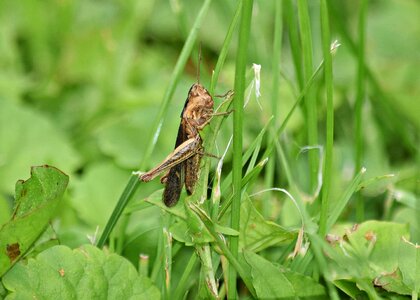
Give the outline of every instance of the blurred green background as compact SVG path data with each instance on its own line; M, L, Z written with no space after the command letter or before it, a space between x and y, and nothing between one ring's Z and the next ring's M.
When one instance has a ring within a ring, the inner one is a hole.
M101 231L132 171L138 168L147 144L152 138L150 130L177 59L202 1L162 0L135 1L51 0L1 0L0 5L0 224L8 220L12 211L15 181L29 177L30 166L46 164L53 165L70 175L70 185L54 227L59 235L62 243L74 246L87 242L86 234L93 234L97 225ZM420 3L414 0L370 1L366 31L366 63L371 70L366 79L367 88L364 108L365 160L368 178L393 173L398 176L364 190L367 206L367 218L385 218L415 223L417 216L416 204L419 200L420 64ZM332 196L339 195L354 173L353 109L356 92L357 54L352 43L357 40L357 1L332 1L331 20L332 33L341 45L334 58L335 148ZM253 95L245 111L246 116L244 136L245 148L254 139L271 115L270 102L272 49L275 1L255 0L249 58L249 69L253 63L261 64L261 110ZM207 86L236 5L235 1L214 0L198 36L202 44L201 82ZM196 79L197 48L174 95L148 168L161 161L173 148L181 111L189 88ZM299 91L289 44L288 27L284 24L281 64L280 96L278 100L280 123L294 102ZM304 190L307 179L305 159L297 154L305 144L303 114L297 110L288 126L286 132L293 169ZM151 207L136 214L131 220L129 242L137 243L140 236L154 235L153 228L159 228L158 209ZM236 42L236 37L216 88L217 95L233 88ZM318 1L310 1L314 48L314 66L322 61ZM315 88L318 100L320 142L324 143L325 105L323 84L320 79ZM162 186L157 182L142 186L135 199L141 199ZM223 150L232 131L230 121L225 123L220 139L220 149ZM293 224L286 204L279 222ZM275 186L282 186L283 180L279 169ZM396 201L404 204L391 210L388 205ZM412 232L420 238L419 229L413 225ZM351 211L345 217L351 218Z

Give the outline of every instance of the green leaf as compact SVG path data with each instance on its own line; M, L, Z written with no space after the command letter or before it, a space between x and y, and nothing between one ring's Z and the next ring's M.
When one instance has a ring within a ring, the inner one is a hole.
M239 232L227 226L223 226L216 223L215 222L214 227L215 231L224 235L234 236L238 236L239 234Z
M3 225L0 230L0 276L6 272L17 260L18 258L26 252L37 239L44 230L46 226L55 213L55 210L68 184L68 176L57 169L49 166L41 166L31 168L31 178L25 181L20 180L16 184L15 208L11 220Z
M369 293L375 293L373 287L372 282L380 286L387 284L386 282L390 280L396 284L395 278L385 278L386 274L392 277L398 267L400 239L408 236L408 225L402 224L379 221L368 221L358 225L354 225L351 229L347 229L345 234L334 242L332 248L335 251L328 251L328 254L337 264L335 271L335 280L341 279L355 282L359 288Z
M404 284L417 294L420 292L420 246L410 243L404 239L400 241L399 250L399 267L401 271Z
M311 297L325 295L324 287L311 278L298 273L282 269L260 256L250 251L244 251L244 258L251 268L251 273L253 285L256 291L258 298L262 299L292 297Z
M184 243L188 246L191 246L197 244L213 242L214 238L211 235L206 228L203 227L200 231L194 231L190 230L190 227L188 223L180 219L179 218L178 222L173 223L170 227L170 231L173 235L174 239L180 242Z
M379 286L387 291L396 293L404 295L409 295L411 294L411 290L403 283L402 278L401 272L398 268L395 272L389 273L382 275L375 279L375 286Z
M336 286L345 293L353 299L361 299L362 295L364 295L364 292L363 292L358 288L354 282L351 282L347 280L335 280L334 283L335 287Z
M47 164L56 166L61 169L70 172L76 168L80 160L78 155L64 135L57 129L57 125L52 123L49 119L37 112L14 103L7 101L0 100L0 155L1 159L0 170L0 190L11 194L13 185L16 178L23 178L26 174L28 166Z
M265 220L263 216L256 209L249 197L244 195L241 206L240 233L239 244L241 249L243 248L257 252L272 246L290 243L295 239L297 232L293 232L273 222Z
M400 224L396 223L379 221L367 221L357 226L355 230L347 233L346 235L353 249L358 256L368 258L371 265L378 274L382 272L392 272L397 268L398 262L399 242L402 236L408 236L408 226L404 224Z
M7 297L11 299L54 299L58 296L62 299L160 299L160 294L149 278L138 274L134 267L130 262L118 255L106 253L91 245L86 245L78 249L73 250L64 246L55 246L41 253L34 259L30 259L27 264L19 263L7 273L3 280L4 287L12 293Z

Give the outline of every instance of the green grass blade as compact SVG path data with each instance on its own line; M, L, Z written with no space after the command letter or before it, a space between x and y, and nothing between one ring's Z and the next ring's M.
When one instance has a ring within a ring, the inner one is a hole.
M333 76L331 46L331 39L327 1L325 0L321 0L321 20L322 40L322 44L324 60L324 74L326 93L326 100L327 104L326 113L326 138L325 155L323 173L322 202L321 201L320 227L319 231L321 236L326 235L326 227L329 203L329 196L331 184L332 174L333 150L334 128L334 116L333 93Z
M260 146L262 142L262 140L266 132L273 120L272 116L268 121L264 127L257 136L247 149L243 155L242 163L242 167L244 167L247 161L250 159L254 152L256 148ZM227 190L231 185L232 181L232 173L230 172L226 177L223 182L222 184L222 188L221 188L223 192ZM268 155L269 154L265 153L264 157L267 157Z
M238 1L237 7L234 15L232 20L230 24L221 49L220 52L214 71L212 76L210 88L209 90L211 95L214 95L214 91L219 77L220 72L223 66L227 56L230 44L232 39L233 33L235 31L239 18L242 6L242 1Z
M232 205L231 224L232 229L239 230L241 194L242 170L242 151L243 143L242 139L243 123L243 110L245 91L245 77L247 66L247 61L249 41L253 3L253 0L243 0L240 25L239 38L236 65L234 89L236 93L234 97L233 132L233 165L232 167L234 196ZM228 278L228 299L236 299L236 272L235 268L229 267ZM231 236L229 240L230 244L230 250L234 258L238 259L238 246L239 240L237 236Z
M283 21L282 18L283 1L276 1L275 8L275 18L273 44L272 72L273 76L272 80L271 101L271 112L275 120L271 127L269 141L271 142L276 139L275 130L277 127L278 113L279 91L280 67L280 63L282 44ZM276 162L274 155L268 162L265 174L265 185L268 189L273 186L275 173L275 166ZM271 211L271 202L272 194L270 191L265 197L265 201L263 201L263 215L268 216Z
M316 232L317 228L316 224L313 222L306 208L298 190L295 184L294 185L294 180L290 170L290 167L282 147L278 141L276 143L280 161L281 161L285 171L290 188L290 194L295 200L294 202L298 209L300 213L302 218L303 226L305 232L309 238L311 242L311 249L313 252L319 269L323 275L327 280L327 285L330 292L330 297L333 299L339 299L334 288L328 280L330 277L330 271L323 253L321 249L324 242L319 236Z
M180 300L184 299L184 296L187 292L187 285L193 271L195 267L197 262L197 258L198 258L195 252L193 252L183 272L175 290L173 294L173 299L177 300L179 299Z
M203 277L203 285L207 287L208 295L214 299L219 299L217 286L215 278L215 273L213 267L211 251L209 244L199 245L197 243L195 247L197 255L201 258L200 259Z
M363 167L355 177L347 188L334 206L330 211L329 216L327 222L326 232L330 231L329 230L335 223L346 206L351 196L357 191L363 175L365 173L365 169Z
M294 6L292 0L284 0L285 20L288 27L288 34L290 43L291 51L293 62L295 69L296 75L296 79L299 87L301 90L304 86L303 74L302 69L302 59L301 48L299 39L299 35L296 16Z
M106 241L111 233L122 213L127 204L133 195L135 191L140 183L137 175L132 175L122 194L107 223L105 227L97 244L97 248L102 248L105 244Z
M368 1L364 0L360 2L358 32L359 39L358 50L358 61L357 84L356 88L357 92L355 104L355 140L355 170L359 170L362 168L364 153L364 143L363 141L364 137L362 125L363 121L363 107L365 95L365 37L366 25L367 5ZM364 218L364 204L362 195L358 192L356 203L356 218L360 223Z
M298 14L301 39L302 53L303 53L304 79L305 83L309 80L313 72L313 50L311 32L311 28L307 0L298 0ZM307 142L309 146L313 146L318 145L317 113L316 98L311 88L305 97L306 122L307 132ZM315 190L317 185L319 159L317 155L314 151L308 153L309 158L310 188L311 192Z
M215 229L211 219L208 217L202 209L193 203L189 203L190 207L193 212L200 218L203 223L215 240L215 241L221 250L223 254L228 260L231 265L235 268L239 275L242 279L250 292L255 298L256 296L253 286L251 282L251 277L244 269L240 263L236 254L236 257L227 246L224 239L222 239L219 233ZM236 288L233 292L234 296L234 300L236 297Z
M163 247L164 251L163 256L164 263L163 264L164 269L162 273L165 274L165 278L164 293L166 299L170 299L171 292L171 288L172 266L172 237L171 233L170 233L167 228L169 227L164 227L163 230Z
M317 76L323 68L324 64L324 61L322 61L310 78L305 84L304 89L300 92L299 96L290 110L282 123L280 127L277 131L277 136L281 134L284 130L290 119L295 110L302 101L307 94L310 88L311 88L314 81Z
M241 187L242 191L246 186L246 185L254 180L260 173L266 164L268 160L268 158L266 158L261 161L251 170L242 178ZM228 195L220 208L220 212L218 218L219 219L221 219L231 205L233 200L233 192Z
M286 116L281 125L277 130L276 132L276 136L280 136L286 127L291 117L295 111L296 109L304 98L306 94L311 87L315 79L318 76L324 65L324 61L322 61L319 65L306 84L305 84L303 89L296 100L294 104ZM279 140L277 140L270 144L269 144L264 154L263 153L263 157L269 157L272 151L276 145L278 141ZM229 183L229 181L225 181L225 183ZM250 151L249 156L251 155Z

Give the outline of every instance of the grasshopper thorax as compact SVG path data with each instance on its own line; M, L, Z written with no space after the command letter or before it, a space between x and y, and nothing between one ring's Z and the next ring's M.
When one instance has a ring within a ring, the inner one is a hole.
M189 125L195 127L195 129L200 130L208 123L212 116L213 112L214 102L211 96L207 90L199 83L195 83L190 89L188 95L187 104L184 110L183 114L183 118L188 121Z

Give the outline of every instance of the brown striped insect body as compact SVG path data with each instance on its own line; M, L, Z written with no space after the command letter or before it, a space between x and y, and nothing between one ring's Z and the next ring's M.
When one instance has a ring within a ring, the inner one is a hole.
M201 84L197 82L190 88L185 105L181 114L181 122L179 127L174 151L161 163L151 170L139 176L139 179L146 182L151 180L163 172L169 169L165 175L161 178L161 182L166 185L163 194L163 201L167 207L173 206L178 202L184 183L186 187L187 194L191 195L194 191L196 183L199 177L199 169L201 158L203 151L202 140L199 132L208 124L213 115L214 101L210 94Z

